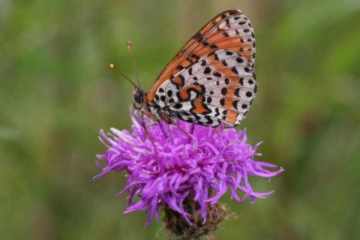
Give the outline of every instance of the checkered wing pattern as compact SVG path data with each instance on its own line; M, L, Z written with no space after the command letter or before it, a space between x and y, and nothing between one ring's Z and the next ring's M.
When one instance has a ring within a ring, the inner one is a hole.
M255 71L255 36L250 20L239 10L229 10L221 13L212 19L193 36L170 62L160 74L153 86L146 94L146 101L151 111L169 119L178 118L186 121L215 127L221 124L232 126L239 124L249 110L257 90Z

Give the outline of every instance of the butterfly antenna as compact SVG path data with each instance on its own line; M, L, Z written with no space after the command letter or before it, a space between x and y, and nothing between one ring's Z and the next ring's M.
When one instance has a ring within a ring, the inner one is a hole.
M137 66L137 62L135 57L133 53L133 43L130 41L128 41L127 44L128 52L132 59L134 71L135 72L136 84L140 87L141 85L139 79L139 75L137 70L138 70Z
M123 71L118 70L118 73L125 79L135 88L139 88L139 85L126 75L122 72ZM115 64L111 63L110 65L109 63L109 68L112 70L116 69L115 68Z

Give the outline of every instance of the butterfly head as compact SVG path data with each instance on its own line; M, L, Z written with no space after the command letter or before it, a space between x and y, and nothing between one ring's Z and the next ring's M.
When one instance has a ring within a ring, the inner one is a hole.
M133 94L133 105L134 109L139 110L143 109L145 104L145 92L141 89L137 87L136 87Z

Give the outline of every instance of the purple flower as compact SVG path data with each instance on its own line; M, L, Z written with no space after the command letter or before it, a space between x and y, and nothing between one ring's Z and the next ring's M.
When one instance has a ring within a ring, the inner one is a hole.
M258 143L254 146L248 143L246 131L233 128L211 128L180 121L175 124L169 124L162 122L154 123L147 119L133 116L132 131L112 129L107 133L100 131L100 139L108 149L97 157L106 163L101 172L96 178L112 172L127 172L127 182L122 192L127 192L129 196L128 206L124 213L145 210L148 214L148 222L159 215L159 209L164 206L176 212L191 225L191 215L183 203L190 198L200 207L199 211L203 221L206 221L208 205L215 205L225 193L229 192L232 199L238 202L248 199L253 200L267 197L272 192L255 192L249 181L250 175L269 179L281 173L283 169L273 164L255 160Z

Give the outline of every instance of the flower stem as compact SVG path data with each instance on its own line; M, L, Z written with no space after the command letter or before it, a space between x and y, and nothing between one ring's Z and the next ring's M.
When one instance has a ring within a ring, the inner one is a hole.
M208 205L207 217L206 221L203 221L198 204L192 200L186 200L184 203L187 211L190 215L190 219L193 224L190 224L177 212L165 206L165 214L164 219L166 227L169 232L169 240L215 240L213 233L217 228L219 223L225 218L226 214L225 208L219 204L213 205Z

